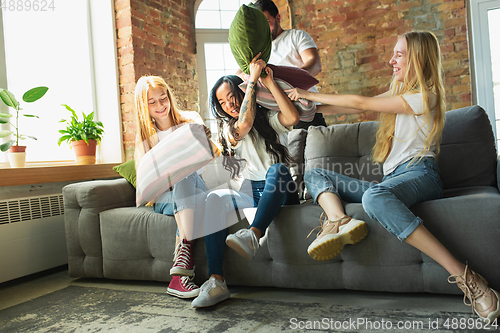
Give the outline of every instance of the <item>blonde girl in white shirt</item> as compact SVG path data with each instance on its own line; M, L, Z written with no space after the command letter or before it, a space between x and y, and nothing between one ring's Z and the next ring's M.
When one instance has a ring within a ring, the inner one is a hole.
M435 157L439 152L439 142L443 128L445 108L440 49L436 36L432 32L418 31L407 33L400 37L394 49L390 63L393 68L393 79L389 92L376 97L366 97L354 95L334 95L309 92L294 88L288 96L293 100L303 98L329 105L320 106L323 113L355 113L367 111L380 112L380 123L373 152L374 162L383 163L384 177L381 183L377 184L347 177L328 170L316 169L309 170L305 176L305 182L316 203L322 207L328 217L316 239L307 249L312 259L327 260L341 253L344 245L356 243L365 237L368 231L366 223L346 216L341 201L360 202L368 215L397 237L431 257L450 273L449 282L456 283L469 299L474 311L482 318L492 321L500 316L499 294L487 286L487 281L458 260L422 225L422 220L411 212L409 208L419 202L441 198L443 187Z

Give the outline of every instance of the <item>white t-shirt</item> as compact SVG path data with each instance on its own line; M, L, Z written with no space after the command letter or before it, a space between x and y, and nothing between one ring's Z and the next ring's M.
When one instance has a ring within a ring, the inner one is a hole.
M266 150L265 142L263 138L258 135L254 143L249 133L243 139L237 142L236 146L232 146L238 158L241 158L245 160L245 166L242 172L243 178L251 180L264 180L268 169L276 162L271 159L271 157ZM280 143L286 147L288 141L287 136L290 129L282 125L279 121L278 116L278 112L273 111L269 111L269 122L272 128L277 132ZM223 130L223 134L228 143L229 141L229 126L226 125Z
M272 42L272 50L269 63L276 65L300 67L304 64L300 56L300 53L309 48L317 48L315 43L311 36L306 32L302 30L291 29L285 30Z
M411 108L415 114L397 114L395 124L395 131L391 151L383 165L383 171L384 175L388 175L400 165L410 160L424 150L425 146L425 141L430 127L426 124L427 120L424 114L424 107L421 93L416 94L406 95L402 96ZM426 156L435 157L433 146L430 151L422 156ZM430 122L432 128L435 109L431 109ZM435 104L435 97L429 103L430 107Z
M313 48L317 48L317 47L312 37L306 32L302 30L293 29L289 29L283 31L272 43L272 50L270 58L268 62L271 64L276 65L296 67L301 67L304 63L301 58L300 53L307 49ZM317 86L313 86L310 91L318 92Z
M142 140L138 133L136 136L134 157L135 161L136 167L137 168L140 161L145 154L150 150L147 142L142 142ZM182 122L193 122L201 125L205 125L204 124L203 120L197 111L179 111L180 116ZM157 132L156 131L156 136L151 138L153 146L157 144L160 141L167 135L171 133L172 129L167 129L169 130L162 131L156 128Z

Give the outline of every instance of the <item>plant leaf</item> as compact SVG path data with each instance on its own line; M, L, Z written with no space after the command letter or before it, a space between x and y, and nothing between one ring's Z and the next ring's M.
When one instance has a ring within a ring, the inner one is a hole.
M38 118L40 117L36 115L24 114L22 115L25 117L34 118Z
M30 103L35 101L39 99L44 96L48 89L48 87L40 86L42 87L39 87L33 88L27 91L22 97L23 101Z
M15 142L15 140L11 140L9 141L4 143L0 145L0 150L3 152L7 151Z
M58 144L60 146L62 142L66 141L70 142L71 140L71 135L66 135L62 136L60 139L59 137Z
M75 111L72 108L65 104L60 104L63 106L69 111L72 113L72 118L77 120L77 116Z
M30 138L34 140L37 140L37 138L32 136L26 135L25 136L25 137Z
M0 118L0 124L5 124L9 122L7 119Z
M0 117L3 118L9 118L13 116L13 115L8 113L0 112Z
M8 136L14 133L11 131L5 130L1 130L0 133L0 138L3 138Z
M12 93L5 89L1 89L3 90L0 90L0 97L2 100L7 106L12 107L16 109L18 108L19 104L15 97Z

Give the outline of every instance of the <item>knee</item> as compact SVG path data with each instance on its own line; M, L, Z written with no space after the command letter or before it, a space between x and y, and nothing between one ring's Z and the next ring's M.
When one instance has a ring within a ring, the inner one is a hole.
M280 163L275 163L277 164L274 164L268 169L267 174L268 177L271 176L279 177L287 175L291 174L290 173L289 169L284 164Z
M212 191L206 196L205 203L207 207L208 208L213 209L214 207L218 207L222 206L222 200L220 196L217 192L218 191Z
M322 171L324 170L319 168L315 168L307 171L304 176L304 181L307 183L312 183L316 179L319 177L323 178L324 176Z
M375 209L383 207L384 196L388 193L388 189L383 186L373 186L367 190L363 193L361 202L363 207L366 212L370 214Z
M280 163L276 163L269 168L266 174L266 184L274 184L282 182L286 182L292 180L291 175L289 170L284 164Z

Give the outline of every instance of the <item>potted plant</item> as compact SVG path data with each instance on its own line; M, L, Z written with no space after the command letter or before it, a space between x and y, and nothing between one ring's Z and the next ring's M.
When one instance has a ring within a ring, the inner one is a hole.
M0 149L2 152L9 151L9 162L12 167L24 167L25 163L25 154L26 146L19 146L19 140L23 140L29 138L37 140L37 138L29 135L23 134L19 132L19 118L21 109L20 104L12 93L5 89L0 89L0 97L4 104L15 109L15 123L9 121L9 118L13 117L13 114L0 112L0 124L9 124L14 129L13 131L7 130L0 130L0 139L10 135L14 136L15 140L10 140L0 145ZM31 103L39 99L44 96L48 89L47 87L42 86L33 88L24 93L22 98L24 102ZM37 115L25 114L20 114L25 117L39 118Z
M80 165L89 164L95 164L96 160L96 147L101 141L104 130L102 122L93 120L94 116L94 111L88 115L82 112L83 118L80 122L75 111L66 104L62 104L66 109L72 113L71 120L66 120L64 119L60 121L66 123L66 129L60 130L59 131L62 135L58 141L59 147L63 141L67 141L75 151L76 159L76 163Z

